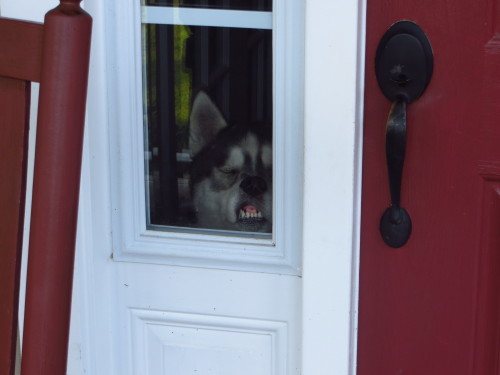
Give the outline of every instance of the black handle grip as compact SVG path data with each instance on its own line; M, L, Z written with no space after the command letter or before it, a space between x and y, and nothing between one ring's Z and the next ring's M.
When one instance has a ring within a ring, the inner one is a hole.
M383 214L380 225L380 229L383 239L389 246L397 248L403 246L409 238L412 230L412 224L411 219L408 213L404 208L400 206L400 196L403 170L406 147L406 101L402 99L394 102L391 108L387 122L386 137L386 156L391 199L391 205Z
M402 100L393 102L387 121L386 136L386 156L390 187L391 199L392 205L400 206L400 194L404 161L406 148L406 102Z

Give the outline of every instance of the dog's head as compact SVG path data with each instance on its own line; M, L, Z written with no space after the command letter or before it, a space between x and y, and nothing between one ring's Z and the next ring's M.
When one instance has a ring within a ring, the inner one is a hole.
M272 160L271 129L259 127L228 126L219 110L204 92L200 92L194 99L190 120L190 148L194 155L191 174L191 187L198 226L205 228L259 232L270 232L272 228Z

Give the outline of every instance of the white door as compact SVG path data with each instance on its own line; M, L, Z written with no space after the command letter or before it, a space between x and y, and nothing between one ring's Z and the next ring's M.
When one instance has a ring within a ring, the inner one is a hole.
M271 10L243 14L240 9L229 9L235 13L194 8L184 13L164 7L141 7L139 1L105 1L87 0L84 5L94 18L93 42L82 184L71 347L81 347L81 358L75 350L70 352L70 373L105 374L303 374L310 375L354 373L355 348L359 179L358 166L362 95L364 2L339 2L274 0ZM256 235L174 228L170 225L156 225L148 216L151 193L144 182L148 166L148 151L145 147L143 76L143 24L162 23L194 25L196 21L216 27L244 27L272 30L273 130L273 226L270 234ZM23 17L21 6L13 6L12 16Z

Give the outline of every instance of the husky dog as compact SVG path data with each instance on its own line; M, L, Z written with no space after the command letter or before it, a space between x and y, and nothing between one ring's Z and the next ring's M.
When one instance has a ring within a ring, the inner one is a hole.
M272 161L271 128L240 126L228 126L218 108L204 92L199 92L194 99L190 119L190 148L194 156L191 173L191 188L194 208L197 219L197 226L204 228L259 232L271 232L272 226Z

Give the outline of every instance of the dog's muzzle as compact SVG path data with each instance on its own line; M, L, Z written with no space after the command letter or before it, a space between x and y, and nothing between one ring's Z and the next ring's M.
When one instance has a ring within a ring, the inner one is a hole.
M266 224L267 220L256 205L260 197L266 193L268 189L266 181L262 177L256 176L247 176L240 183L240 189L251 199L240 206L237 212L238 222L238 226L242 229L248 231L260 231ZM252 202L252 198L256 198L256 202Z
M238 217L237 225L240 230L249 231L253 231L257 232L261 231L265 228L267 228L268 223L266 219L258 209L254 205L250 204L243 204L239 210Z

